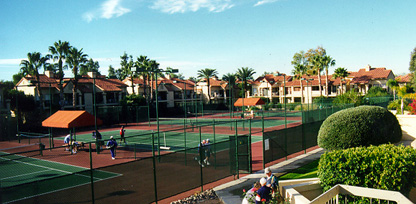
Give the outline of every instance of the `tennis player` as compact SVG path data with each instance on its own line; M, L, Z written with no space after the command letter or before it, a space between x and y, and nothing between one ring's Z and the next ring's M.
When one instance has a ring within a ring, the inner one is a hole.
M111 153L112 159L113 160L115 160L115 150L117 146L117 143L113 136L110 136L110 140L107 143L106 147L108 150L109 148Z

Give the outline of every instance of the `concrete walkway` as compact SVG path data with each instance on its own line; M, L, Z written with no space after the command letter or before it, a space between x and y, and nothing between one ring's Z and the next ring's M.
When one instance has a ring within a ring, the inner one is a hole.
M220 199L224 204L234 204L241 203L242 199L243 189L249 190L253 184L261 178L265 176L264 170L259 171L241 178L219 186L215 187L214 190ZM319 148L310 152L277 164L270 166L272 172L278 176L287 173L304 165L310 162L319 158L324 152L323 148ZM402 144L416 148L416 116L412 115L397 115L398 120L402 128L403 138L400 144Z
M259 181L261 177L265 177L264 170L259 171L241 178L219 186L215 187L214 190L220 199L224 204L234 204L241 203L242 199L243 189L249 190L255 182ZM279 175L285 174L306 164L310 162L319 158L325 151L321 148L320 148L307 153L280 163L274 165L269 167L276 176L281 176Z

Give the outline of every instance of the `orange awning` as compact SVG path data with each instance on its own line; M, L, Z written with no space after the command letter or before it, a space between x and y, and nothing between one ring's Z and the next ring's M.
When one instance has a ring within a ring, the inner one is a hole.
M42 122L42 127L64 128L84 127L89 126L94 126L95 124L94 120L94 116L86 111L77 111L61 110L59 111L58 111ZM97 118L97 125L102 125L102 120L101 120Z
M250 106L263 105L266 103L260 98L239 98L234 104L234 106Z

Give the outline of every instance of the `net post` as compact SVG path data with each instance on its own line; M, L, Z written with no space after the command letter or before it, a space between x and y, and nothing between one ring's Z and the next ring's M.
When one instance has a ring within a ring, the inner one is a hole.
M40 143L39 144L40 155L43 156L43 145L44 144Z
M16 135L18 138L18 143L21 143L20 133L17 133Z

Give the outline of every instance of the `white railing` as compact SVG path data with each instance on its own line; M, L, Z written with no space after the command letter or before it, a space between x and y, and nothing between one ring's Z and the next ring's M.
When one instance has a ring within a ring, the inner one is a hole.
M330 204L334 204L332 203L339 204L339 194L346 195L350 195L363 197L370 198L370 203L372 203L372 199L376 199L389 201L393 201L399 204L410 204L414 203L407 198L399 192L395 191L384 190L353 186L338 184L326 192L312 200L309 204L323 204L321 203Z

